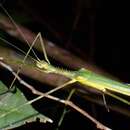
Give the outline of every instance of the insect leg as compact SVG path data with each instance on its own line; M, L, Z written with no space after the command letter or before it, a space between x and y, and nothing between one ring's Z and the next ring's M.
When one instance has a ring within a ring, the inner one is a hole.
M55 130L59 130L62 123L64 119L67 112L68 112L66 106L66 104L63 110L62 114L58 123L57 129ZM72 89L71 92L70 92L68 97L67 100L68 102L70 100L75 91L75 89Z
M66 86L76 82L76 80L74 79L71 80L57 87L56 88L49 91L51 93L63 88L66 87Z
M125 99L122 98L116 95L111 93L111 92L106 91L103 93L105 93L110 96L126 104L130 105L130 102Z
M17 75L20 73L21 69L25 62L32 48L36 42L39 36L39 33L38 33L30 47L25 56L22 63L19 68L17 72ZM16 77L15 77L12 82L9 88L13 88L12 87L16 79ZM39 58L38 60L40 60Z
M102 97L103 95L103 101L106 108L108 112L110 111L106 101L105 94L103 93Z
M49 65L50 63L50 62L47 56L46 49L45 51L45 46L41 33L39 31L39 35L38 33L40 41L43 52L45 59L46 60Z

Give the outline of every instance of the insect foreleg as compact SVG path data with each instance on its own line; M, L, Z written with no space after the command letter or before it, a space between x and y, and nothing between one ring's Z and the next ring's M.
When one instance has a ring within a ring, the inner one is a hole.
M17 72L17 75L20 73L21 69L25 62L32 48L36 42L39 36L39 32L38 34L35 38L29 49L26 54L22 62L22 63L19 68ZM13 88L12 87L16 79L16 77L15 77L12 82L9 88ZM39 58L38 60L40 60Z
M50 63L50 62L47 56L46 49L45 51L45 46L41 33L39 31L38 35L39 35L40 42L43 52L45 59L46 60L49 65Z

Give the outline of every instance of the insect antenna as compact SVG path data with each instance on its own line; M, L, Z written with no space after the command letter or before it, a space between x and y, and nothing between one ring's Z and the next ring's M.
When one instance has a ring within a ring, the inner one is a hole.
M30 43L29 42L26 38L24 34L19 28L19 27L12 17L10 15L8 12L0 2L0 6L4 12L8 17L9 19L15 27L21 36L30 48ZM32 51L34 55L37 59L37 60L41 61L40 60L33 49L32 50Z

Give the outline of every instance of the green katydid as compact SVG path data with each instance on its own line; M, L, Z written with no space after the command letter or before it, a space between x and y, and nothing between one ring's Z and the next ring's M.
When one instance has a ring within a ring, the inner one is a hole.
M58 68L51 65L47 57L45 50L44 43L43 44L41 33L38 33L38 34L33 43L30 47L30 48L27 53L27 54L20 49L11 44L5 40L1 38L1 40L2 40L7 43L11 45L23 53L27 56L31 50L37 39L39 38L41 42L46 61L42 60L42 61L38 59L39 60L37 60L31 57L34 61L35 60L37 69L46 73L54 73L58 74L63 75L71 79L72 80L65 84L67 85L71 84L75 82L78 82L84 85L84 87L91 87L98 90L115 98L129 105L130 104L129 101L126 100L111 93L108 90L122 94L128 96L130 96L130 86L127 84L116 81L103 76L95 73L91 71L84 68L82 68L79 70L75 71L71 71Z
M127 96L130 96L130 86L127 84L116 81L103 76L95 73L91 71L84 68L79 69L81 70L73 71L66 71L66 70L55 67L54 66L50 64L49 60L48 60L44 45L43 40L41 34L42 33L38 33L38 34L35 39L27 53L25 57L26 57L27 57L30 51L38 38L40 39L41 45L42 46L45 58L46 61L42 60L44 61L39 60L39 59L34 61L36 61L36 67L41 71L43 71L47 73L54 73L58 74L63 75L71 79L72 80L65 84L68 84L66 85L76 82L78 82L84 85L84 87L90 87L98 90L119 100L129 105L130 105L130 102L122 98L111 93L110 91L116 92ZM4 9L6 14L8 15L15 26L23 37L25 39L23 34L19 29L18 27L5 9ZM35 53L34 53L36 57L37 57ZM25 60L27 58L24 58L24 59Z

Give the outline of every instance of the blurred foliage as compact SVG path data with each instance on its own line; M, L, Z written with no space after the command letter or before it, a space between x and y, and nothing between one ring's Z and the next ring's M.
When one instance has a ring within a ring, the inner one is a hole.
M53 121L49 118L41 114L33 108L30 104L26 105L24 105L28 102L27 100L21 91L17 88L16 87L16 92L9 92L7 87L0 81L0 113L0 129L9 129L17 127L22 125L26 123L27 122L31 122L36 121L37 118L39 118L41 122L45 122L44 123L48 122L52 122Z

